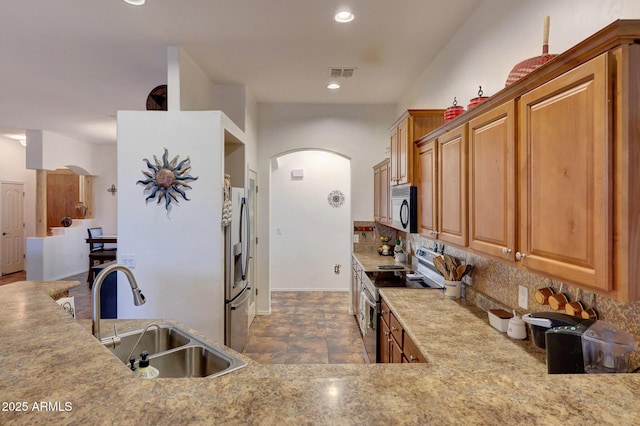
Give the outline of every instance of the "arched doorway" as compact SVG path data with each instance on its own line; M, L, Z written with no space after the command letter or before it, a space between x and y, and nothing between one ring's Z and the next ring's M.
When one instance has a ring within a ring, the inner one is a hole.
M270 291L348 291L350 279L351 228L351 170L350 159L336 153L322 150L301 150L282 154L272 159L270 175Z

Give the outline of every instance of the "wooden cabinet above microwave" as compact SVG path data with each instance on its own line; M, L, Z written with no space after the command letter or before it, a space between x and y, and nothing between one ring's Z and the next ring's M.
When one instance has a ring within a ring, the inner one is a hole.
M414 142L440 126L444 123L444 110L436 109L438 110L407 110L390 128L390 183L392 186L404 184L413 184L413 146Z

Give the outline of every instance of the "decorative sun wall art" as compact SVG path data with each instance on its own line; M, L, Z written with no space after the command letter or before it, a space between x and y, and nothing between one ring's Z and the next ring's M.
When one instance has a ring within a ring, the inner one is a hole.
M344 194L340 191L338 190L334 190L328 195L327 200L329 204L330 205L335 208L339 208L340 207L344 204L345 198Z
M183 199L189 201L185 191L192 188L187 182L195 181L199 177L193 177L188 173L191 168L189 156L178 163L179 154L170 161L168 161L168 151L165 147L161 163L155 155L153 155L154 165L147 158L143 159L150 171L141 171L148 178L146 179L137 181L137 184L145 185L144 192L147 196L145 200L147 202L157 197L157 204L159 204L164 200L165 207L168 211L172 202L179 203L178 195Z

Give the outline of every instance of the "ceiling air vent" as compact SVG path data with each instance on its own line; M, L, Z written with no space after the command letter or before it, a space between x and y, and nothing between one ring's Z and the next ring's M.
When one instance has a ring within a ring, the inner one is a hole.
M346 68L331 68L330 71L330 76L333 78L345 77L344 78L352 77L355 70L355 68L353 67L350 67Z

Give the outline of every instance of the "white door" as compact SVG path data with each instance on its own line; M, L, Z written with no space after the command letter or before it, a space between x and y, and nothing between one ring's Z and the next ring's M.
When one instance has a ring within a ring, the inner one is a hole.
M254 170L249 170L249 184L247 196L248 207L251 238L250 244L249 275L249 285L251 289L249 301L249 327L256 315L257 309L256 301L257 287L257 280L255 271L255 267L257 254L257 192L257 174Z
M4 275L24 270L24 191L23 184L9 183L2 183L0 196L1 208L0 222L2 230L0 238L0 243L2 248L0 252L1 260L1 274Z

